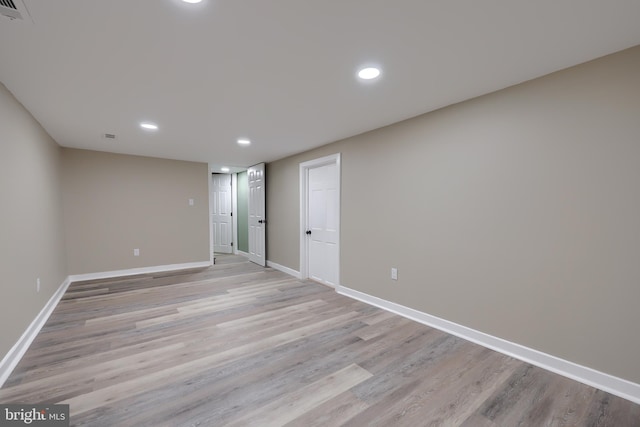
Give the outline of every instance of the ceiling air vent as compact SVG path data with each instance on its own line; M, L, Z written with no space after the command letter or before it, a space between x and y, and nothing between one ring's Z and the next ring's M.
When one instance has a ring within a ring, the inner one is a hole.
M11 19L18 19L22 20L23 18L15 4L13 0L0 0L0 14L1 14Z
M33 22L31 18L30 14L23 1L24 0L0 0L0 14L12 20L22 20L26 22Z

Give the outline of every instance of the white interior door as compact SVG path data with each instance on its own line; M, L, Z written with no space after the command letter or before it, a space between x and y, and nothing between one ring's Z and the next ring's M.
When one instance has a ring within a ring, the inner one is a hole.
M249 259L253 262L263 266L266 266L266 241L265 194L265 165L262 163L248 168L248 177L249 193L248 204L249 216L248 220L249 246Z
M211 197L212 201L211 218L213 232L214 252L221 253L232 253L233 226L232 225L232 194L231 175L227 174L216 174L212 174Z
M339 285L339 249L340 181L339 156L332 156L324 158L317 164L307 162L305 169L306 192L305 220L301 223L306 224L304 231L306 254L306 259L300 258L307 265L301 272L307 272L305 276L317 281L334 287Z

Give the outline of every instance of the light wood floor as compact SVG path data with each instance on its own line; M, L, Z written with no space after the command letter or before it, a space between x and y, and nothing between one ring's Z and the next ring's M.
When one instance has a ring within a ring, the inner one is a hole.
M425 326L336 294L332 289L310 282L303 282L271 269L263 269L236 256L218 256L218 262L213 268L127 278L74 283L0 393L0 403L70 403L72 425L105 426L366 426L603 426L640 426L640 406Z

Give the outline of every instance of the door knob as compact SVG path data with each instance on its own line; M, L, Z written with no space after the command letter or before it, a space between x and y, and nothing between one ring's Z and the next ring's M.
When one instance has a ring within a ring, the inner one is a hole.
M307 235L311 235L312 234L311 230L307 230L306 233Z

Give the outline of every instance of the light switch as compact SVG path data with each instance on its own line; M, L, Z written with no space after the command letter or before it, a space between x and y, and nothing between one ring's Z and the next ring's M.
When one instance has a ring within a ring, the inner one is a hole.
M190 198L188 202L189 202L189 206L194 206L194 199Z

